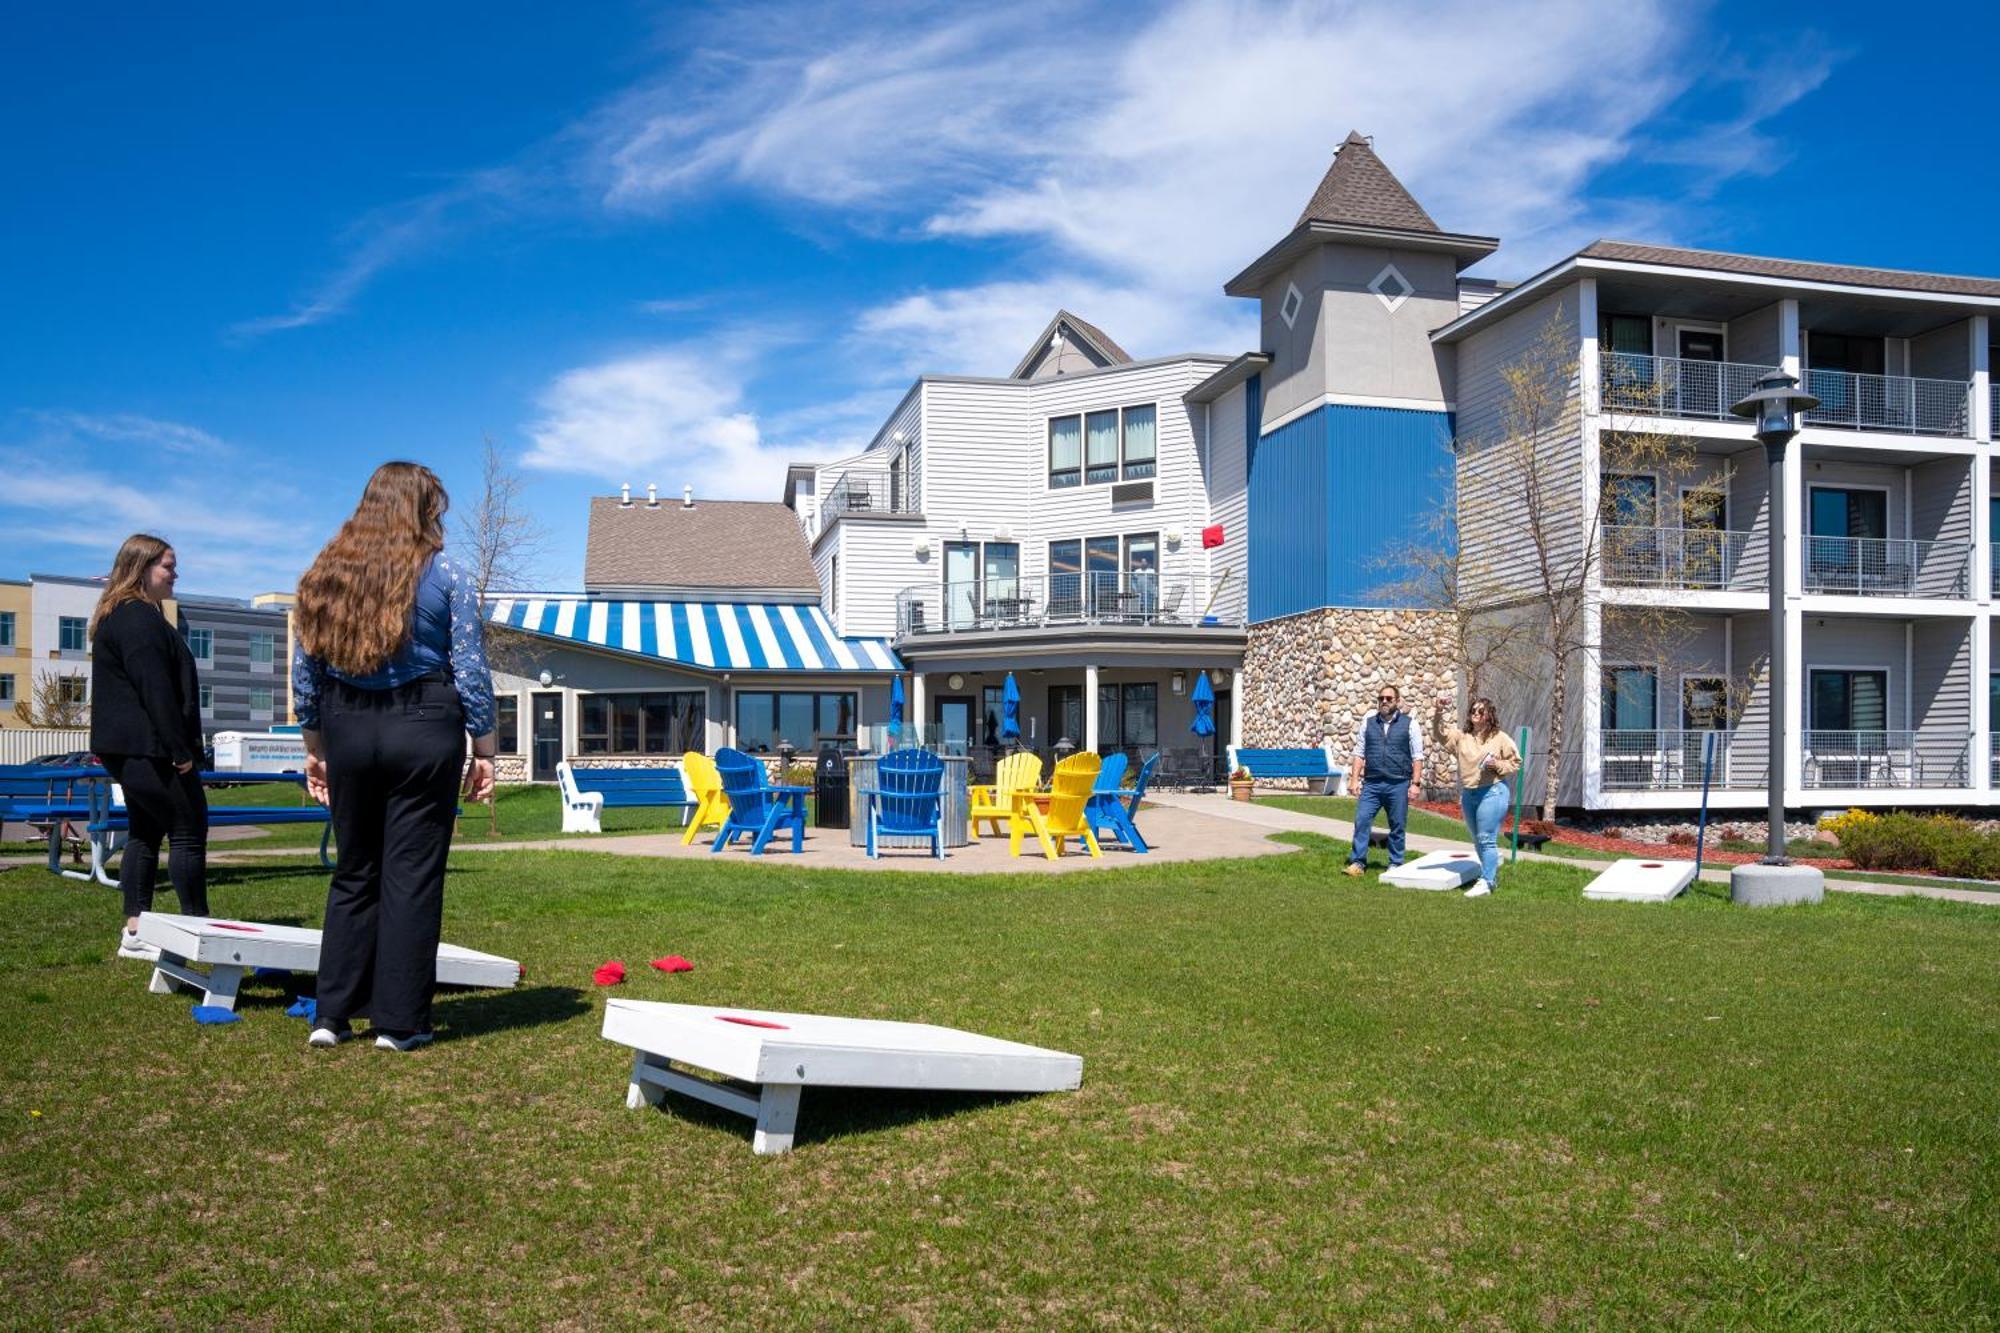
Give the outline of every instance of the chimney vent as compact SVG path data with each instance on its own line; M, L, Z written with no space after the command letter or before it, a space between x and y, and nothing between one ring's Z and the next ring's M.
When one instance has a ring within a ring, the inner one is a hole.
M631 497L631 488L629 483L621 484L620 507L631 507L632 502Z
M691 509L695 507L692 484L688 484L683 486L683 509Z
M657 494L657 485L654 483L648 483L647 488L647 508L657 509L659 505Z

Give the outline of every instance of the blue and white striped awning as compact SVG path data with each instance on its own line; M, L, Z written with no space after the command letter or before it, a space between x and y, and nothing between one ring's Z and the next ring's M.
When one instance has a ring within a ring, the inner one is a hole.
M711 671L893 673L905 668L883 638L842 638L817 604L795 604L621 600L552 596L491 599L487 611L488 621L541 636Z

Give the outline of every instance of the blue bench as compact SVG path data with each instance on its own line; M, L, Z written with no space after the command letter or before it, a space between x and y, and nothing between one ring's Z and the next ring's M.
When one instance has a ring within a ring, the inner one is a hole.
M1316 780L1322 783L1321 795L1338 796L1343 790L1346 770L1336 763L1332 747L1314 748L1255 748L1231 746L1228 753L1228 761L1232 775L1239 769L1249 772L1253 780L1288 779Z
M573 767L566 760L558 765L558 779L564 800L563 832L601 832L600 811L609 808L664 808L681 810L683 827L699 803L689 795L679 767Z

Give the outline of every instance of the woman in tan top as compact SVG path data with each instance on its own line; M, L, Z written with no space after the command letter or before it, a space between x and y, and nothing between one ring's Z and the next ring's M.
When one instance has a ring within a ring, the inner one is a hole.
M1461 809L1481 864L1482 878L1466 892L1468 897L1488 896L1497 886L1499 859L1497 838L1511 799L1507 779L1518 771L1522 762L1516 743L1500 728L1492 700L1482 697L1472 700L1464 730L1446 721L1445 712L1451 698L1441 695L1435 703L1434 724L1457 766L1461 789Z

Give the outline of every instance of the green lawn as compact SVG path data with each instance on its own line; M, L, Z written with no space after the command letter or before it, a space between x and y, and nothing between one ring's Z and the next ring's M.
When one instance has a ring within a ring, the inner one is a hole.
M1141 1326L1991 1327L2000 1308L2000 912L1927 901L1835 897L1819 908L1746 912L1702 887L1668 907L1581 903L1585 868L1523 863L1489 901L1397 891L1335 875L1342 844L1305 837L1292 857L1044 877L801 871L787 863L661 863L566 852L476 853L453 862L446 938L525 960L524 989L442 998L439 1044L411 1057L355 1046L310 1052L276 985L249 992L239 1025L197 1027L184 998L147 995L142 964L112 960L113 896L28 869L1 871L0 962L0 1269L12 1325L446 1327ZM684 1103L633 1113L622 1105L628 1053L601 1040L591 968L614 956L634 971L622 995L945 1022L1082 1053L1082 1092L1022 1098L808 1091L795 1154L755 1159L742 1120ZM308 867L261 862L215 869L216 911L316 923L325 879ZM683 952L698 970L667 978L642 964Z
M517 841L564 837L588 838L602 835L562 834L561 794L555 786L518 785L498 787L492 819L484 805L466 805L459 822L458 839L470 842ZM308 803L300 786L281 783L210 789L211 805L292 807ZM640 832L681 831L681 812L659 808L616 808L602 812L603 835ZM217 845L217 849L319 846L324 829L320 824L270 825L263 836L235 843ZM809 818L813 804L808 797Z
M1304 795L1265 794L1254 797L1256 802L1299 813L1352 822L1356 803L1353 797L1327 797ZM1413 808L1407 812L1406 832L1432 837L1465 839L1466 827L1462 820L1439 815L1425 810ZM1378 818L1376 828L1386 828L1386 820Z

